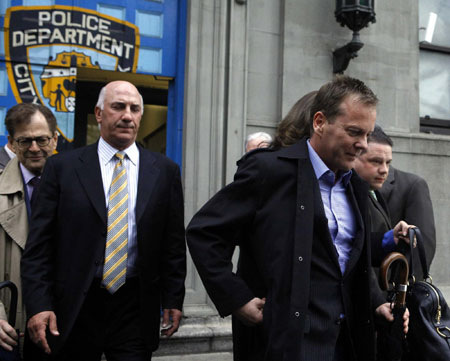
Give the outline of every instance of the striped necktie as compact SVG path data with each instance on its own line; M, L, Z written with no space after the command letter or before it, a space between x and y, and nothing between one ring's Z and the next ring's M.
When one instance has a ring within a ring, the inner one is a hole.
M125 153L119 152L114 155L118 159L114 169L111 186L109 192L108 215L108 223L105 253L105 260L103 270L102 285L112 294L120 288L125 282L126 278L126 274L128 242L128 195L127 176L124 161Z

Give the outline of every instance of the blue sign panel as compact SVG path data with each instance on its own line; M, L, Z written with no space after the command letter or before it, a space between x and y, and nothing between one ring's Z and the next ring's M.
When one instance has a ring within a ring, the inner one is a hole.
M0 18L3 24L0 35L0 114L4 114L8 108L19 102L35 102L44 104L54 112L58 121L58 131L70 143L74 136L74 113L76 102L76 70L83 67L110 71L148 74L170 77L167 129L167 155L181 163L181 141L183 94L186 0L104 0L100 1L84 0L6 0L0 8ZM4 127L0 127L0 144L4 144L6 140Z

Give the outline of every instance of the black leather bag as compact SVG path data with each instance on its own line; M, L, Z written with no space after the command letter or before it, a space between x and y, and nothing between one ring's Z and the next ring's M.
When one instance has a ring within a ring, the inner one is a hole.
M410 270L410 278L406 303L410 313L409 331L407 337L408 350L403 357L404 361L450 361L450 311L447 303L439 289L434 285L428 271L422 239L419 229L415 228L410 230L409 238L410 238L409 258ZM424 275L424 280L415 280L412 259L418 254ZM413 249L414 234L416 236L417 242L417 247Z
M9 281L0 282L0 289L9 288L10 292L10 301L9 310L8 323L14 327L16 318L17 303L18 293L17 288L13 282ZM20 361L21 359L19 349L19 344L13 348L13 351L8 351L0 347L0 361Z

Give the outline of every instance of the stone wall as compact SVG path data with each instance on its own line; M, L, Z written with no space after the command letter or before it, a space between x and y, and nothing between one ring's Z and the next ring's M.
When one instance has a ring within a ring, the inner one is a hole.
M259 130L273 132L278 122L288 111L298 98L333 78L332 67L332 51L351 41L351 31L338 25L334 18L335 2L327 0L254 0L250 1L220 0L190 0L189 4L183 167L186 205L186 222L219 189L231 181L236 169L235 161L243 154L243 144L246 134ZM360 36L365 45L349 65L346 74L361 79L375 91L380 99L377 122L395 139L394 163L399 169L408 170L424 177L429 183L436 218L438 250L431 269L435 282L446 291L449 298L450 282L448 275L450 256L450 201L448 191L450 184L450 137L419 133L419 89L418 2L409 0L376 1L377 22L362 30ZM188 291L185 307L189 315L202 315L215 313L191 262L189 262Z

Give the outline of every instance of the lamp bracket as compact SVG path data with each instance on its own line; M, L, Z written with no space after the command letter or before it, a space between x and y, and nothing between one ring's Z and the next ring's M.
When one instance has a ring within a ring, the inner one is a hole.
M347 68L349 64L350 60L358 56L357 52L365 45L360 40L358 32L354 32L353 35L352 40L344 46L333 51L333 73L337 73L342 74Z

